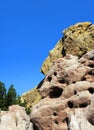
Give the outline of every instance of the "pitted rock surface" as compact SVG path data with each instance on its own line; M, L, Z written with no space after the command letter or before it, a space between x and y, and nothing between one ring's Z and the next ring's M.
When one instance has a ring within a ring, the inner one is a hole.
M36 130L86 130L94 130L94 50L93 50L80 57L68 54L67 53L65 57L57 59L54 63L52 68L49 71L46 76L42 85L38 88L42 98L39 103L35 106L33 108L31 115L31 121L33 124L33 129Z
M79 57L80 57L87 52L92 50L93 48L94 50L94 24L93 24L89 22L80 22L82 23L78 23L72 26L71 26L63 31L63 36L65 37L62 37L55 47L55 48L50 51L49 55L44 62L41 69L41 72L45 74L46 76L48 72L53 65L54 62L59 58L61 58L65 56L66 54L70 54L75 55Z

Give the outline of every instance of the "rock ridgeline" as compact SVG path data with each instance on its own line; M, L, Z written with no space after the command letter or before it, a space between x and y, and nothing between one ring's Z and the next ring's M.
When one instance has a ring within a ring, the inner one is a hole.
M81 22L83 23L78 23L72 26L71 26L63 31L63 37L59 40L54 49L52 49L49 53L49 55L44 62L41 68L41 72L46 75L52 66L53 64L56 59L64 57L66 54L70 54L75 55L79 57L80 57L87 52L93 49L94 49L94 24L93 24L89 22Z
M83 23L78 23L72 26L71 26L63 31L64 36L60 40L56 45L53 50L50 51L49 55L44 62L42 66L41 71L45 76L45 77L39 84L36 89L35 89L24 94L22 97L23 100L27 101L27 105L32 107L32 111L30 115L28 116L27 116L23 107L15 106L11 106L7 112L2 112L1 110L0 117L0 130L35 130L90 130L94 130L94 25L89 22L81 22Z

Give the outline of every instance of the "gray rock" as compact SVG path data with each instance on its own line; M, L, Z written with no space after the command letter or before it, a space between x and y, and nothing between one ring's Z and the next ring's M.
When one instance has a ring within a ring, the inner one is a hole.
M0 120L0 130L33 130L33 126L31 122L30 121L30 117L26 114L25 109L24 107L21 107L17 105L12 105L14 106L10 106L8 111L6 112L1 111Z

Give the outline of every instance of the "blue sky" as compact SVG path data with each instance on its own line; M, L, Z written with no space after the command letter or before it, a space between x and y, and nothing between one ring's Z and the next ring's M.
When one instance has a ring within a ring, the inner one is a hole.
M62 30L67 27L78 22L90 21L94 24L94 0L45 0L0 0L0 81L4 82L7 88L12 84L14 84L14 88L15 87L18 94L21 94L33 88L44 78L43 74L40 73L40 69L42 64L44 60L47 56L50 50L54 47L57 42L62 36Z

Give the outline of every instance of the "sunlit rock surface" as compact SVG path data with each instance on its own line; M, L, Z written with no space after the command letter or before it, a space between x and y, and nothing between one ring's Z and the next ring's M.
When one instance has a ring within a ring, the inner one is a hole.
M94 130L94 50L93 50L83 55L80 59L79 57L68 54L63 58L59 58L54 62L53 66L48 72L45 78L43 83L40 87L39 90L40 95L41 93L42 98L38 104L34 107L33 108L31 115L31 121L33 125L34 130L86 130Z
M42 65L41 70L42 73L46 75L51 67L52 67L54 62L55 62L56 59L63 57L67 54L70 54L75 55L80 57L87 52L93 49L94 49L94 24L93 24L89 22L82 22L71 26L63 31L63 36L54 48L49 52L49 56L46 59Z
M26 109L17 105L12 105L14 106L10 106L8 111L4 112L5 111L1 111L0 116L0 130L33 130L33 126L31 122L30 121L30 117L26 114L25 110Z

